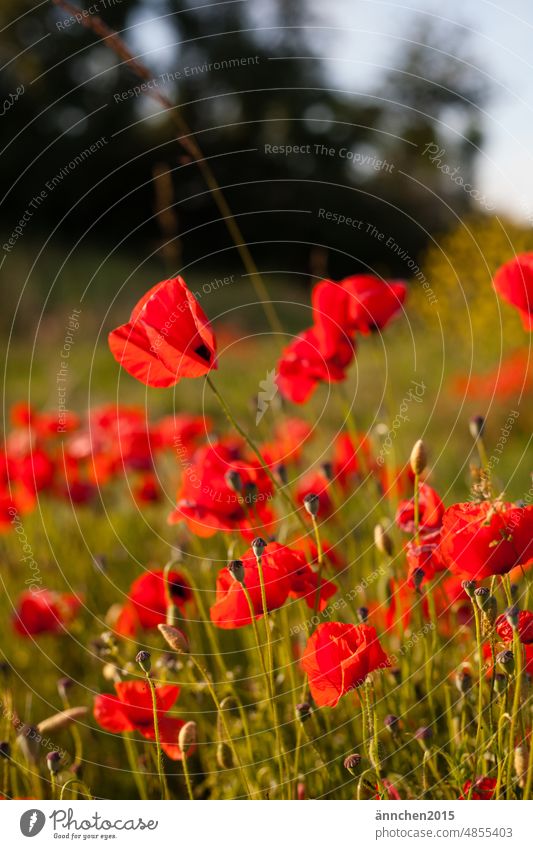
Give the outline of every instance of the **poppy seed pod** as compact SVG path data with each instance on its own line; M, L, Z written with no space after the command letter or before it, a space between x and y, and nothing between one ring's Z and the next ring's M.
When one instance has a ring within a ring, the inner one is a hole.
M253 552L256 558L260 559L267 545L266 541L260 537L255 537L251 544Z
M356 753L352 753L345 758L343 763L345 768L347 769L352 776L356 777L360 773L361 769L361 765L362 759L361 755Z
M309 703L305 702L296 705L295 708L296 717L303 723L304 722L311 717L312 709Z
M464 695L470 691L472 687L472 677L469 671L465 669L460 669L457 673L455 677L455 683L457 688L460 693Z
M471 580L463 580L461 583L462 588L471 600L473 600L475 596L476 582Z
M374 542L377 549L381 553L390 557L393 553L393 546L391 538L381 523L378 523L374 529Z
M479 438L483 435L485 424L485 419L480 415L476 415L470 419L469 426L470 433L473 439L477 440Z
M276 475L281 485L285 486L288 482L287 467L283 464L278 464L275 469Z
M11 754L11 749L10 745L8 741L0 741L0 759L9 759Z
M413 472L416 476L421 476L427 465L427 452L423 442L420 438L413 447L410 457L410 465Z
M57 686L58 692L61 698L66 699L68 692L72 687L74 682L70 678L66 677L61 677L57 682Z
M425 576L424 570L420 568L415 568L412 573L412 580L416 591L419 591Z
M315 518L318 514L319 508L319 497L314 493L309 493L304 497L303 502L305 508L309 515Z
M394 734L398 730L399 726L399 717L392 714L388 714L384 719L384 725L390 732Z
M230 469L226 472L225 476L225 480L229 488L238 493L242 492L243 487L243 483L241 475L237 470Z
M241 560L232 560L228 565L228 570L234 579L241 584L244 584L245 572L244 565Z
M368 620L369 611L367 607L362 606L358 608L357 609L357 614L359 621L363 624L365 624Z
M322 470L324 474L328 481L333 481L334 475L332 462L327 461L322 464Z
M184 724L180 730L178 737L178 745L182 756L187 756L190 752L191 748L196 745L197 737L197 726L195 721L189 721Z
M187 654L189 651L189 645L186 636L178 629L172 626L160 623L158 629L169 646L178 654Z
M421 726L416 730L414 735L415 739L425 742L429 741L433 736L433 732L431 728L426 726Z
M487 588L481 587L475 590L475 600L479 609L483 612L491 624L493 624L496 618L497 612L497 602L495 597L490 592Z
M245 501L249 504L254 503L257 499L258 493L259 491L256 483L249 481L244 484L243 490Z
M60 768L61 754L57 751L52 751L47 754L46 759L47 767L51 773L56 774L59 772Z
M513 674L515 666L514 657L514 653L510 650L504 650L498 654L496 658L497 662L502 668L507 675Z
M151 670L151 656L149 652L142 650L137 654L135 659L143 671L148 674Z

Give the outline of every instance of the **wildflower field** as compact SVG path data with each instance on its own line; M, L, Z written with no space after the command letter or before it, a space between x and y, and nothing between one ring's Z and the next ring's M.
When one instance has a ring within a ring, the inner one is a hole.
M7 369L32 375L25 400L8 392L9 422L4 445L2 507L2 792L5 797L364 799L530 798L533 770L530 752L533 623L529 568L533 560L533 511L527 450L531 420L524 393L529 369L510 369L516 386L503 381L505 363L466 380L464 350L442 350L425 322L409 314L416 284L357 275L338 282L323 280L287 299L283 280L272 280L273 306L289 300L288 324L311 322L304 331L272 332L258 300L243 281L202 297L200 278L187 285L180 276L147 287L140 301L121 294L118 327L111 319L98 329L74 310L57 328L49 350L69 352L62 366L70 404L48 409L44 392L57 365L17 344L8 353ZM501 296L519 305L524 326L529 322L530 253L504 265L495 278ZM511 321L514 314L489 284L485 297ZM528 335L516 315L515 333L522 333L520 363L527 362Z
M405 39L406 56L372 94L350 92L316 61L342 27L308 24L306 3L270 4L273 25L257 24L253 3L157 4L103 0L87 9L59 0L22 11L5 0L13 15L9 49L23 69L25 84L9 85L0 118L12 132L0 170L11 179L2 213L3 367L0 481L0 799L75 802L99 800L370 800L380 802L533 799L533 539L532 424L533 238L529 227L494 211L475 182L485 77L465 60L459 39L449 54L426 32ZM29 808L19 828L28 837L36 822ZM316 45L307 30L324 32Z

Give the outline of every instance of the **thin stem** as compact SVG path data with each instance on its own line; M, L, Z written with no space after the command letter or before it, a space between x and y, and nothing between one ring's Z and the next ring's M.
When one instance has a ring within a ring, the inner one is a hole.
M190 800L194 802L194 796L193 791L188 765L188 761L187 754L183 752L182 759L182 763L184 776L188 795Z
M153 715L154 727L154 734L156 746L158 771L163 799L168 800L169 796L168 786L164 766L163 753L161 748L158 717L156 688L149 674L145 672L145 676L151 691Z

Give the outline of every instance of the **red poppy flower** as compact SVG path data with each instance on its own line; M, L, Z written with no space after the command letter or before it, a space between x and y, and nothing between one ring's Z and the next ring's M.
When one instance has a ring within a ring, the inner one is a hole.
M262 444L261 453L264 460L270 466L291 462L295 462L300 458L303 446L312 433L312 427L306 422L298 417L288 418L276 425L274 432L274 441Z
M228 532L238 530L252 538L265 529L269 530L273 520L273 516L267 505L272 496L272 484L262 468L257 462L240 460L229 446L219 443L199 448L192 460L184 464L181 486L178 495L176 509L169 515L168 522L173 525L183 520L194 534L201 537L210 537L218 531ZM228 485L227 474L231 471L238 471L244 488L242 493L237 492ZM257 491L252 495L246 495L245 489L247 484L254 484Z
M116 624L117 632L126 635L130 635L136 631L138 627L146 630L153 629L166 621L167 603L165 588L164 574L162 570L146 571L132 583L127 597L127 601ZM193 593L186 579L177 571L171 571L169 575L170 592L174 603L182 610L193 597Z
M166 387L174 385L183 377L198 377L217 367L215 338L205 314L181 277L177 277L161 282L148 291L133 309L129 322L113 330L109 335L109 346L114 357L131 375L144 384L155 387Z
M157 446L163 448L168 448L173 450L178 458L191 457L198 445L199 440L212 430L212 422L210 418L201 416L194 416L187 413L181 413L167 416L158 421L151 430Z
M330 338L323 342L323 333L312 327L302 332L286 347L278 364L276 381L280 391L284 396L295 403L305 403L315 390L320 382L342 382L346 376L346 369L352 362L355 351L355 344L345 333L339 332L334 340Z
M302 659L302 667L307 674L311 693L317 705L335 707L342 696L363 683L368 674L377 669L389 666L390 662L380 645L375 628L367 625L355 625L331 622L320 624L308 640Z
M444 505L437 492L427 484L419 483L419 532L424 535L440 529L445 509ZM415 533L414 508L414 498L400 502L396 515L396 522L399 528L406 533L411 534Z
M368 471L374 465L369 441L365 434L357 434L357 441L355 445L351 436L347 433L341 433L335 441L333 453L333 472L335 480L345 489L355 482L362 475L364 470Z
M454 393L462 397L466 395L472 399L485 400L495 398L506 399L520 396L523 392L530 392L533 388L532 352L527 348L523 348L514 352L500 361L496 367L487 372L480 374L463 374L455 376L452 383L452 389Z
M107 694L97 695L94 700L94 716L99 726L105 730L114 733L137 731L149 741L155 741L152 698L149 686L145 681L122 681L115 684L116 696ZM178 741L179 732L186 722L167 715L179 695L179 687L174 685L161 685L155 687L156 693L157 715L161 747L171 760L182 760Z
M497 270L493 280L494 287L501 297L518 309L524 328L529 331L533 330L533 252L527 252L519 255L506 263Z
M32 636L44 633L60 633L64 631L66 626L73 620L82 602L74 594L52 592L44 588L36 592L29 590L22 593L19 599L14 622L14 626L17 632L25 636Z
M136 502L142 504L157 502L161 500L161 492L159 488L156 476L150 473L146 473L142 477L135 485L133 489L133 495Z
M302 564L303 558L299 553L277 543L269 543L265 549L261 559L263 571L268 611L272 611L282 606L286 600L292 587L291 577ZM229 629L242 627L252 622L250 610L241 583L235 580L227 568L223 568L218 574L216 584L216 600L210 611L211 620L218 628ZM252 601L255 618L259 619L263 614L259 572L254 552L250 548L242 557L245 573L244 583Z
M353 335L348 322L350 303L350 296L339 284L329 280L325 280L314 286L312 293L313 325L321 353L327 358L335 356L342 341L347 341Z
M519 612L518 627L519 639L524 644L533 644L533 613L529 611L523 610ZM513 628L503 613L495 620L495 629L500 639L506 642L513 642Z
M407 293L406 285L402 282L392 282L386 281L372 275L356 275L343 279L340 284L348 295L348 324L351 330L364 334L384 329L401 310Z
M474 783L474 788L470 798L473 800L492 800L497 784L497 778L482 777L478 777ZM462 794L459 798L464 801L469 798L470 790L473 781L467 780L463 786Z
M289 594L291 598L300 599L304 599L310 610L314 609L319 580L318 575L305 560L304 556L301 552L293 551L294 561L293 565L288 563L287 566L290 570L291 589ZM323 611L327 606L328 600L336 593L337 589L335 584L321 577L320 582L320 588L318 610Z
M440 542L440 530L421 538L420 544L417 544L415 540L410 541L406 547L406 554L408 566L408 580L411 586L414 586L413 578L415 571L421 569L424 573L424 581L429 581L433 579L436 573L443 571L445 567L440 554L439 544Z
M444 514L441 534L440 553L447 568L452 572L471 579L482 579L495 575L508 573L514 566L527 563L533 556L533 506L519 507L503 502L491 502L474 503L468 502L454 505L447 509Z

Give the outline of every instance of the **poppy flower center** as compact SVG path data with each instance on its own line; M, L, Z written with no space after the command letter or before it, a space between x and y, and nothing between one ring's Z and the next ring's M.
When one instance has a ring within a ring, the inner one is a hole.
M194 349L195 353L202 359L209 363L211 358L211 354L207 346L202 343Z

